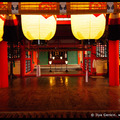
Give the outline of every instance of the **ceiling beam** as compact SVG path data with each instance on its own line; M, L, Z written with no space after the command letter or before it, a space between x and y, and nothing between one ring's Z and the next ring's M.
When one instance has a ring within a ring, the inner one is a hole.
M113 13L119 13L120 11L120 2L0 2L0 14L32 14L48 14L59 15L63 15L80 14L98 14L102 13L106 14Z

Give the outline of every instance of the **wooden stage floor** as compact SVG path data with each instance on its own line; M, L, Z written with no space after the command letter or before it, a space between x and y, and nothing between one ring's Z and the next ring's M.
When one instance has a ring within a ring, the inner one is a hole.
M64 76L52 76L50 77L31 77L17 78L13 80L9 80L9 87L7 88L0 88L0 117L3 118L17 118L21 117L44 118L62 118L67 117L67 118L71 117L76 118L82 117L80 118L88 117L86 118L93 117L105 117L111 117L110 114L114 117L119 117L120 111L120 87L110 87L109 85L108 78L103 77L99 76L95 77L93 76L89 76L89 78L88 82L85 82L85 77L83 76L78 77L72 76L74 77ZM105 114L109 114L110 115L106 116L105 115ZM99 115L102 114L102 116Z

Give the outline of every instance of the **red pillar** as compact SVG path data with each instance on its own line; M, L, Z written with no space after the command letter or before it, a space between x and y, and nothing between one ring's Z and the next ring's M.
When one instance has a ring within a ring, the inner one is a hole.
M109 19L108 24L109 26L108 28L109 32L108 30L109 35L108 33L109 45L109 85L112 86L119 86L119 44L120 34L119 36L120 32L120 15L119 13L115 14L110 13L112 14L109 15Z
M119 40L114 41L110 40L109 41L109 85L112 86L119 86Z
M78 51L78 65L80 65L80 59L81 55L80 57L80 51Z
M83 51L83 70L85 70L85 51Z
M7 87L8 87L8 58L7 55L8 57L7 50L7 42L3 41L1 42L0 43L0 88Z
M37 51L33 51L33 57L34 65L37 65L37 55L36 57ZM33 67L34 67L34 66L33 65Z
M20 71L21 77L24 77L25 75L25 49L24 45L21 45L21 51L20 64Z

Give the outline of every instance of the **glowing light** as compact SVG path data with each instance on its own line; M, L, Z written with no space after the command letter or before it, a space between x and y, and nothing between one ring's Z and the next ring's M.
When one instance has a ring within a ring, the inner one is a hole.
M4 25L5 19L5 15L0 15L0 41L4 40L3 39L2 36L3 38Z
M68 86L68 77L65 77L65 85Z
M52 64L52 61L49 61L49 64Z
M50 82L49 80L50 84L51 87L55 85L55 78L54 77L50 77Z
M60 59L62 59L62 56L60 56Z
M22 29L24 34L27 39L32 40L39 40L37 39L44 40L50 40L54 35L56 31L56 16L50 15L48 16L47 14L46 16L40 15L21 15Z
M106 20L104 15L102 14L85 14L83 15L71 15L71 27L73 35L79 40L92 39L100 39L98 38L102 37L103 33L104 33L105 29Z
M53 55L52 59L54 60L55 58Z
M60 83L63 84L63 80L61 76L60 79Z
M68 61L65 61L66 64L68 64Z

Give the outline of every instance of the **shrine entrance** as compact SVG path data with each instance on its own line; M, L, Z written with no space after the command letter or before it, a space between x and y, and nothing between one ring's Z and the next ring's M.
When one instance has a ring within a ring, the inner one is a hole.
M65 51L51 51L53 52L49 52L48 56L49 54L48 59L51 60L52 60L52 64L65 64L65 62L67 59L67 52Z

